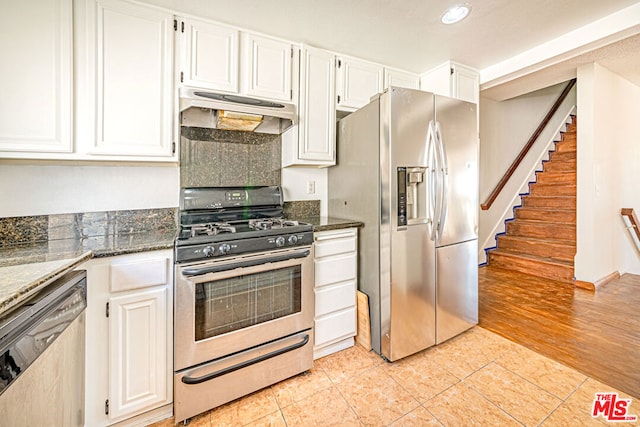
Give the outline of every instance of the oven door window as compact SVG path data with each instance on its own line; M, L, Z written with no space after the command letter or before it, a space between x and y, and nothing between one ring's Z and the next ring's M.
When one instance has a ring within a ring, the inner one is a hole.
M293 314L301 311L301 265L278 269L206 282L196 284L195 309L195 337L196 341L202 340Z

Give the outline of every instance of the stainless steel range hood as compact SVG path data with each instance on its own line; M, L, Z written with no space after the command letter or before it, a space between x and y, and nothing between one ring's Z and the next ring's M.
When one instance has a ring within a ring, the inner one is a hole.
M183 126L201 127L214 129L248 131L252 132L274 134L281 134L294 124L296 115L295 106L291 104L273 102L260 99L219 93L192 88L180 88L180 121Z

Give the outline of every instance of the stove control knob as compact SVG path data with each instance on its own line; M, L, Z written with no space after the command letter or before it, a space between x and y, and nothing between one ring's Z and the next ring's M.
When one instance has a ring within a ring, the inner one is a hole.
M205 257L210 257L214 255L214 251L213 247L209 246L207 246L202 249L202 252Z
M218 250L221 255L226 255L230 253L230 245L225 243L226 244L221 244Z
M291 245L295 245L298 241L298 237L295 235L290 235L288 239L288 243Z
M275 241L277 247L281 247L285 245L285 238L281 236L279 237L277 237Z

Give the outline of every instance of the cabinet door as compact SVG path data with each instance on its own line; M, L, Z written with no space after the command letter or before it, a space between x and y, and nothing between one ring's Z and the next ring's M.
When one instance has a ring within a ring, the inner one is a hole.
M96 0L95 23L96 42L94 56L96 68L95 99L95 138L89 152L95 155L148 156L172 156L173 69L173 16L165 11L119 0Z
M335 143L336 117L334 100L335 86L335 58L333 54L322 50L309 47L305 47L302 52L301 71L301 96L299 112L300 139L298 155L300 159L324 162L328 164L335 164Z
M479 77L478 72L461 66L453 66L454 72L452 76L452 90L453 94L452 96L458 99L474 103L478 103L479 91Z
M353 111L369 103L372 96L382 91L383 85L383 67L376 64L350 58L338 58L338 67L339 83L337 103L337 109L348 111Z
M245 75L245 93L249 95L287 101L291 101L292 95L291 77L292 69L292 45L288 43L251 34L243 33L244 43L244 64L243 71Z
M72 0L32 0L27 2L15 1L0 1L0 14L3 22L0 28L0 50L3 58L0 64L0 149L0 156L18 157L8 152L72 152Z
M420 88L425 91L432 92L438 95L442 95L470 102L477 103L479 98L479 73L474 69L449 61L422 75L420 81Z
M411 73L405 72L404 71L385 68L384 73L385 80L384 85L384 89L385 89L391 86L414 89L420 89L420 80L419 76Z
M182 19L180 25L184 24L184 30L181 47L182 55L182 83L185 85L220 91L236 93L239 91L238 68L239 60L239 31L231 28L216 25L211 23L190 19Z
M421 90L434 93L434 94L443 96L452 97L451 85L452 66L450 62L447 62L421 75L420 86Z
M167 373L171 368L167 359L167 287L161 287L110 298L109 303L109 354L109 418L114 419L127 415L131 415L163 405L168 402Z

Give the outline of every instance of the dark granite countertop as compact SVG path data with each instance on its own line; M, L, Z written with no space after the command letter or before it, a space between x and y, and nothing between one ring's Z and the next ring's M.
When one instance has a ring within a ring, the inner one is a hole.
M308 218L296 218L300 221L309 223L313 225L313 231L317 232L334 230L343 229L357 227L362 227L365 225L361 221L345 219L341 218L320 216L316 216Z
M50 259L19 264L5 265L0 266L0 316L17 306L34 294L40 287L49 283L81 263L91 258L91 251L86 251L82 253L65 254L63 258L57 259Z
M21 303L32 295L41 287L93 257L103 257L173 248L176 235L176 230L172 211L155 211L125 212L118 212L48 216L50 217L16 218L4 220L4 229L0 228L0 234L4 233L2 241L6 244L0 246L0 316ZM311 223L315 232L334 230L364 226L360 221L315 215L306 217L297 217L298 220ZM29 241L32 236L36 241Z
M284 216L289 219L312 224L314 232L318 232L357 227L362 227L365 225L360 221L320 215L320 200L302 200L300 201L288 201L284 203Z
M176 232L171 230L161 230L154 232L119 234L73 239L49 240L51 241L12 245L0 248L0 316L32 295L41 286L49 283L70 270L93 257L105 257L133 253L173 248Z
M103 257L173 248L176 232L173 209L158 210L122 211L103 213L59 215L34 217L6 218L0 221L0 290L0 316L17 306L34 294L41 286L46 285L67 272L93 257Z

